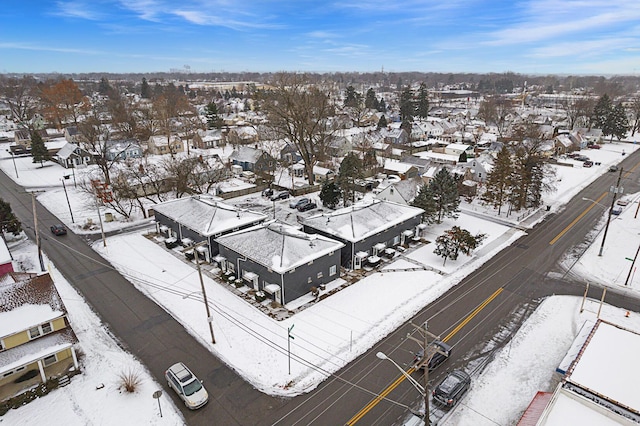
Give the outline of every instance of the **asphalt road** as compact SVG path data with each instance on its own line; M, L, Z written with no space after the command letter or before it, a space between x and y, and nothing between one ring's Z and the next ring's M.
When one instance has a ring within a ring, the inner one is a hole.
M186 421L192 425L338 425L343 424L392 425L407 414L407 406L416 408L421 398L415 389L405 380L398 383L380 403L370 404L375 395L386 390L401 375L393 365L376 357L376 352L381 351L403 365L409 364L418 345L406 337L408 332L418 337L414 325L408 322L383 339L367 352L321 384L311 393L291 399L272 398L255 390L187 333L171 316L143 295L88 246L83 238L72 234L57 239L49 233L49 226L59 221L38 204L38 218L43 250L61 272L82 294L126 349L142 361L183 411ZM584 285L558 266L558 260L567 252L581 250L587 236L602 216L602 209L592 209L567 231L568 226L590 205L582 197L597 199L614 184L617 174L608 173L593 183L570 202L563 211L553 214L510 247L501 252L449 292L422 310L411 322L422 325L428 319L429 331L440 335L454 345L454 355L430 376L431 383L440 379L448 369L473 367L476 372L491 358L492 350L506 343L517 327L544 297L551 294L583 294ZM186 362L204 382L212 397L210 404L195 412L188 411L168 388L163 377L164 370L175 361ZM30 238L34 238L31 197L5 175L0 173L0 196L11 204L13 210L23 223ZM628 155L623 164L626 170L635 170L622 183L626 192L639 191L637 168L640 152ZM606 302L638 311L638 301L630 296L609 290ZM589 296L600 298L600 290L593 286ZM417 372L412 374L419 382L425 379ZM472 314L487 299L487 305ZM564 230L562 237L554 240Z

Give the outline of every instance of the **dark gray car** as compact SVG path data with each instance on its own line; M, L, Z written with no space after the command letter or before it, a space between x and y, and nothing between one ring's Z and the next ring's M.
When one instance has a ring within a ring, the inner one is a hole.
M448 374L432 392L434 402L449 407L453 407L470 387L471 379L468 374L461 370L454 370Z
M452 347L446 343L438 340L432 342L432 346L436 346L439 352L435 352L431 358L428 363L428 367L430 371L433 370L442 363L451 355ZM421 368L424 368L424 365L420 365L420 361L422 360L424 352L425 351L421 350L415 354L414 359L414 366Z

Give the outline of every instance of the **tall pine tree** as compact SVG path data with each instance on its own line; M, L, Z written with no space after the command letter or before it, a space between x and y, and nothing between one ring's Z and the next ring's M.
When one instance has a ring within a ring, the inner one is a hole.
M423 216L424 221L428 223L441 223L442 219L446 217L457 218L458 216L460 202L456 180L444 166L428 184L422 186L412 205L416 207L422 208L425 212Z
M624 107L620 101L612 111L608 118L607 123L607 131L611 134L611 139L615 136L619 140L624 138L629 128L628 118Z
M37 130L31 130L31 152L33 159L33 163L40 162L42 167L44 161L50 160L50 156L48 151L42 138Z
M500 216L502 206L508 201L511 187L512 162L511 158L511 154L505 144L497 155L495 162L494 160L493 168L487 177L485 184L485 191L482 196L482 200L492 205L497 209Z
M418 101L416 111L418 117L426 119L428 117L429 107L428 91L425 83L423 81L420 85L418 92Z
M365 102L365 107L369 109L377 109L378 107L378 101L375 92L373 88L369 88L366 93Z

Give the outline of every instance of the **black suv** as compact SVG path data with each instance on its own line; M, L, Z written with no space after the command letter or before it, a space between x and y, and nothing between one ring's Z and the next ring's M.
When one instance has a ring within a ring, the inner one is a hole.
M442 353L436 351L431 358L428 363L428 367L430 371L434 369L445 361L451 355L452 347L444 342L438 340L432 341L432 345L437 347ZM419 365L425 351L421 350L415 354L414 359L414 366L417 368L424 368L424 365Z
M273 194L270 198L272 202L273 201L281 200L289 198L290 195L288 191L284 191Z
M434 402L449 407L453 407L470 387L471 379L468 374L460 370L454 370L448 374L432 392Z

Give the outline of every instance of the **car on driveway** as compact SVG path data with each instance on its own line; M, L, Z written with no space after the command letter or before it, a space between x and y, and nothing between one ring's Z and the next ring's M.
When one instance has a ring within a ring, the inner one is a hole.
M584 161L583 163L583 167L589 168L593 166L595 164L592 161L588 160L589 161Z
M311 202L312 201L308 198L301 198L299 199L294 199L290 201L289 206L289 207L293 209L297 209L300 206Z
M60 236L65 235L67 234L67 230L65 226L58 224L57 224L50 227L51 232L56 236Z
M175 391L184 402L187 408L194 410L204 406L208 401L209 397L207 392L202 383L182 362L178 362L167 369L165 375L169 387Z
M432 392L434 402L450 408L454 406L469 388L472 380L468 374L461 370L454 370L447 375L436 387Z
M298 206L297 209L299 212L303 212L311 210L316 208L317 206L318 205L314 202L309 202Z
M433 370L438 366L448 359L452 351L452 347L446 343L439 340L436 340L431 343L440 351L434 353L428 363L429 371ZM414 366L418 366L423 357L424 350L419 350L414 356ZM424 368L423 364L420 368Z
M289 198L290 195L288 191L283 191L275 193L270 197L271 201L283 200Z

